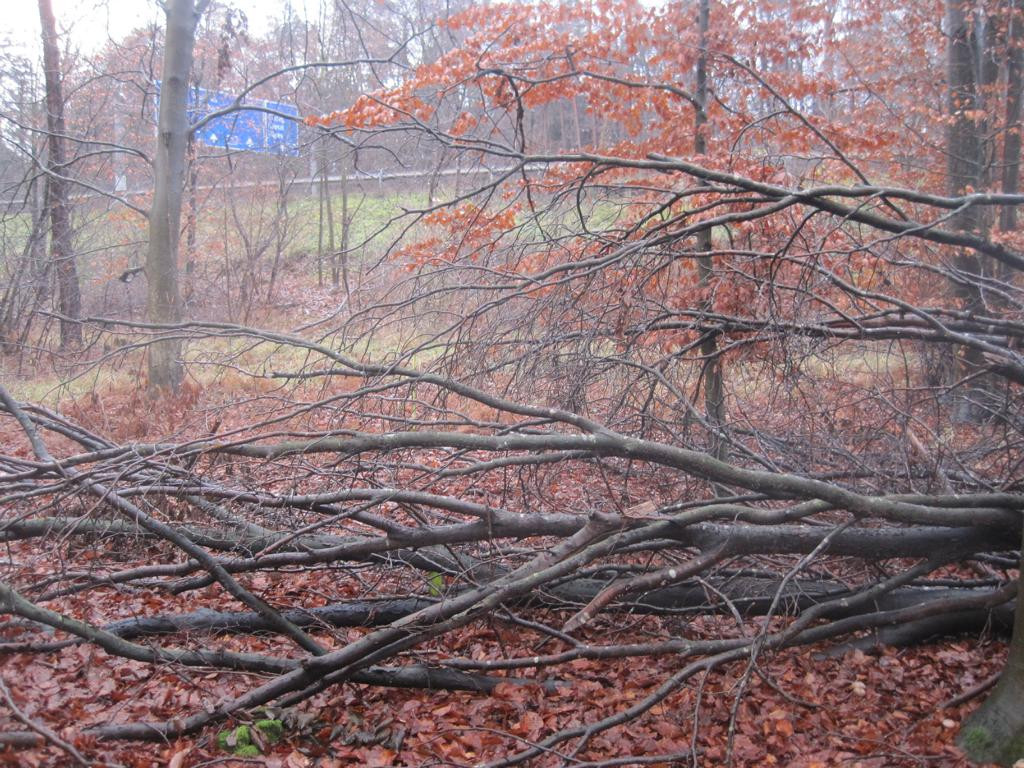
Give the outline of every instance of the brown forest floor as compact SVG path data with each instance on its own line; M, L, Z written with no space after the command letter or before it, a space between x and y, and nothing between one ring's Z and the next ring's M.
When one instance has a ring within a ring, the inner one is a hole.
M251 677L130 663L83 645L49 654L12 654L0 659L0 673L21 711L61 734L91 758L139 768L154 766L255 765L299 767L469 765L497 756L508 740L496 733L497 728L531 742L561 727L605 716L635 701L680 665L671 658L613 662L581 661L571 664L567 687L543 696L528 686L502 686L495 696L344 685L301 705L281 742L261 759L231 760L217 748L215 727L169 744L94 743L81 734L88 725L131 720L166 720L202 708L253 683ZM999 671L1005 655L1005 644L983 638L967 637L906 649L883 649L875 655L854 651L840 658L821 658L816 646L790 650L761 658L736 711L733 757L735 766L967 766L953 740L959 724L978 701L948 707L944 704ZM696 684L667 699L640 720L596 738L587 754L592 760L622 754L662 753L684 749L691 743ZM203 607L238 610L215 588L184 598L103 590L93 593L88 604L54 606L99 623L142 614ZM744 668L735 666L710 674L703 685L696 742L702 765L724 765L736 688ZM445 650L471 656L492 652L496 642L510 655L532 653L529 636L516 629L471 624ZM10 545L2 561L3 578L22 584L53 572L56 565L54 548L35 542ZM271 602L329 590L329 570L284 577L254 576L249 585ZM0 764L12 766L60 766L70 764L70 757L54 748L0 750ZM644 640L662 619L645 618L613 629L599 624L587 631L593 639L612 631L617 641ZM226 641L232 649L269 650L280 643L267 637L236 637ZM328 646L359 636L360 629L316 636ZM706 620L708 636L721 629L719 620L689 619L691 634ZM0 731L25 729L0 707ZM136 558L122 557L124 566L147 562L144 551ZM0 634L7 641L18 639L9 629Z
M259 765L296 767L474 765L514 746L501 731L530 742L558 729L607 716L643 696L683 663L665 655L644 661L575 661L561 677L569 684L554 694L541 695L529 686L502 686L496 695L389 689L349 684L317 696L293 712L284 738L262 757L245 760L226 757L216 746L217 727L168 744L95 743L82 733L89 725L113 722L166 720L195 711L254 685L254 677L171 667L158 668L114 658L94 648L82 645L47 654L8 653L0 656L0 674L22 713L48 726L100 764L107 761L137 768ZM635 722L595 738L586 755L593 760L623 754L664 753L698 747L700 765L725 765L731 716L735 713L732 753L734 766L967 766L953 740L960 722L979 701L944 705L998 672L1005 657L1005 643L983 637L962 637L917 647L824 658L825 647L806 647L762 656L736 707L736 692L745 668L739 664L711 673L703 683L695 743L692 739L698 679ZM22 587L91 561L116 561L121 568L153 562L158 553L142 543L113 538L85 543L56 538L8 544L0 560L1 578ZM175 597L155 591L97 589L85 599L60 598L48 607L100 624L133 616L198 609L240 610L217 586ZM594 623L581 639L636 643L673 630L672 622L686 622L687 637L712 637L732 629L726 619L711 617L671 618L642 617ZM252 575L243 583L272 604L319 603L338 596L337 578L329 569L297 573ZM533 655L539 638L519 629L478 622L449 637L444 651L481 659L488 654ZM59 766L71 764L68 756L55 748L8 748L0 751L0 765ZM216 640L235 650L283 652L282 642L271 637L235 636ZM355 638L364 630L346 629L315 635L328 648ZM0 732L25 728L0 704ZM12 448L21 443L8 420L0 437ZM2 641L18 641L22 631L10 626L0 628ZM183 645L204 645L203 637L173 638ZM130 413L132 408L107 408L103 412ZM23 514L26 510L5 510L3 516Z

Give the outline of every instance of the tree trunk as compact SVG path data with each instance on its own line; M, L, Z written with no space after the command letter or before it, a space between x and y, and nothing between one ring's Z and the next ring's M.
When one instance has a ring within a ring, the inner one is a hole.
M64 142L65 128L60 57L51 0L39 0L38 5L41 23L44 59L48 141L48 154L47 167L49 172L47 204L51 225L51 256L55 269L58 292L58 307L62 318L60 322L60 348L79 345L82 341L81 325L77 322L81 315L81 299L77 268L72 246L72 236L67 184L64 180L66 157Z
M317 280L319 289L324 286L324 245L326 216L328 215L325 211L329 194L327 173L326 152L323 144L325 140L321 138L318 160L318 168L316 176L319 180L318 191L318 230L317 253Z
M146 264L148 288L148 319L154 323L173 323L181 320L181 312L178 274L178 255L186 153L189 131L186 113L188 83L193 53L195 29L207 0L169 0L166 4L166 33L158 127L158 137L154 161L155 188L149 219L149 242ZM149 349L148 371L150 391L179 389L183 374L180 358L181 341L166 339L152 344Z
M1005 766L1012 766L1018 761L1024 759L1024 613L1018 599L1011 642L1006 665L994 690L987 700L964 723L958 736L958 742L972 760L981 763L995 763ZM1024 574L1024 550L1022 550L1021 569Z
M1024 85L1024 51L1021 47L1024 39L1024 0L1016 0L1012 6L1008 32L1007 89L1006 119L1001 182L1002 191L1007 194L1018 194L1020 187L1019 183L1022 140L1021 134L1022 96L1022 85ZM1000 214L1000 228L1004 233L1016 229L1017 217L1017 206L1002 206Z
M351 299L348 256L350 237L348 167L347 156L342 156L340 163L341 209L341 239L339 255L340 259L342 282L347 299Z
M338 253L336 248L335 227L332 199L329 186L331 164L329 154L329 147L325 142L324 147L324 169L323 173L324 195L324 214L326 218L328 241L328 251L330 260L332 288L338 289L340 278L338 258Z
M948 33L947 64L948 111L949 117L946 139L947 161L947 191L950 196L958 196L982 190L985 185L986 165L985 161L980 80L988 77L986 45L986 32L970 19L963 0L946 0L946 22ZM978 421L985 417L987 382L975 377L957 399L952 418L958 421ZM954 228L967 232L978 232L984 227L979 205L955 213L949 222ZM967 311L980 312L984 307L984 298L975 281L956 284L954 288ZM961 379L970 377L984 367L984 361L977 350L967 349L959 361L959 375ZM985 267L977 254L963 250L956 256L956 268L970 275L981 275Z
M183 306L187 306L191 300L194 290L194 279L196 260L198 209L198 154L194 135L190 133L186 151L186 167L188 192L186 221L185 225L186 239L185 270L185 292Z
M972 760L1010 766L1024 758L1024 613L1018 600L1011 643L1006 665L992 694L964 723L958 736L958 742ZM1024 11L1024 2L1016 0L1011 8L1008 36L1006 131L1004 142L1001 186L1004 192L1014 194L1018 192L1021 146L1021 101L1022 55L1019 45L1024 20L1018 16ZM1010 231L1016 228L1016 211L1014 206L1005 206L1000 215L1000 230ZM1018 596L1024 584L1024 544L1022 544L1021 574L1018 578Z
M700 349L704 364L703 376L705 412L709 425L714 431L711 436L711 454L722 460L728 460L727 446L720 436L720 430L725 420L723 373L715 336L710 334L701 342ZM707 154L707 116L706 112L707 94L707 38L709 23L709 0L701 0L698 11L699 53L696 65L696 82L695 97L697 104L694 125L695 132L694 145L695 155ZM709 291L713 272L713 260L711 255L697 257L698 283L702 290ZM710 254L712 248L712 231L704 230L697 235L697 251ZM709 312L712 308L712 301L709 295L702 300L701 309Z

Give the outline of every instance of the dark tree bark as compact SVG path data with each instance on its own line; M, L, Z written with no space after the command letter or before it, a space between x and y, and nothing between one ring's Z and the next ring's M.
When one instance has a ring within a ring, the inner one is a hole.
M985 191L992 183L987 135L989 127L986 118L986 94L998 76L992 20L981 10L972 17L972 9L961 0L946 0L948 125L946 139L947 163L947 192L953 196ZM979 375L986 367L984 357L978 350L965 349L959 362L959 377L972 379L963 388L954 411L954 418L963 422L984 420L991 412L990 404L995 383L991 376ZM955 213L951 219L952 226L960 231L984 235L991 225L981 207L971 206ZM956 259L956 268L966 274L982 278L1000 270L999 266L979 254L961 250ZM973 280L954 284L954 290L968 312L984 312L989 302L980 287L981 281Z
M814 605L854 596L856 592L837 582L800 580L784 586L778 579L714 577L705 583L690 583L651 590L624 600L608 608L607 613L662 614L690 610L695 614L728 613L734 609L747 616L764 615L772 610L778 615L794 615ZM253 612L228 612L200 609L190 613L157 615L122 620L103 626L103 630L127 640L156 635L204 632L243 634L275 630L265 617ZM282 615L297 626L305 628L328 627L379 627L386 626L437 603L440 599L410 596L344 602L314 608L285 611ZM872 602L849 609L833 608L827 614L829 618L847 618L883 611L894 611L939 604L955 604L959 600L995 594L993 590L961 588L904 587ZM971 617L962 612L933 616L929 636L961 633L989 628L1008 630L1010 622L1005 618L1013 612L976 609ZM515 605L538 604L565 609L590 601L608 586L608 582L594 579L577 579L567 584L552 588L542 595L528 595ZM720 596L709 597L706 583L712 584ZM876 637L867 637L869 647L876 643ZM778 608L774 605L780 592L783 597Z
M1020 47L1024 41L1024 0L1016 0L1011 7L1011 17L1008 24L1007 45L1007 95L1005 135L1003 149L1002 178L1002 192L1016 195L1020 189L1020 167L1022 140L1021 133L1022 96L1024 89L1024 50ZM1000 229L1005 232L1017 229L1017 206L1005 206L1000 213Z
M982 148L977 121L973 119L978 110L976 68L976 31L972 26L962 0L946 0L947 50L947 109L949 116L946 139L947 165L947 193L955 196L978 190L982 172L981 156ZM959 231L976 232L980 223L976 208L968 208L957 213L951 220L951 225ZM981 293L973 286L953 286L969 311L980 311L982 304ZM980 256L962 250L957 258L957 268L972 274L979 274L981 267ZM955 409L956 418L965 421L976 420L979 415L973 406L971 393L966 393ZM967 353L961 361L962 374L968 374L980 364L980 356Z
M725 421L725 409L723 371L716 334L708 333L701 343L700 350L704 363L704 397L705 411L709 426L716 432L711 436L712 454L722 460L728 460L728 448L720 433ZM707 78L707 38L709 25L710 5L709 0L700 0L698 11L699 43L700 49L696 65L696 87L695 91L694 152L698 155L707 154L707 117L706 108L708 95ZM697 251L708 254L697 258L699 282L706 290L710 289L714 266L712 252L712 230L706 229L697 234ZM712 301L709 295L702 304L702 310L712 311Z
M66 166L64 103L59 49L51 0L39 0L38 5L42 30L44 61L47 119L48 170L47 199L51 230L51 257L55 270L58 293L58 307L62 318L60 324L60 344L62 348L82 344L81 326L77 321L81 314L81 296L73 245L67 184L65 180Z
M350 299L351 295L348 257L350 233L348 166L348 158L343 156L339 164L341 192L341 227L340 250L337 255L340 265L341 282L346 294L346 298ZM334 286L338 287L338 269L336 264L334 271Z

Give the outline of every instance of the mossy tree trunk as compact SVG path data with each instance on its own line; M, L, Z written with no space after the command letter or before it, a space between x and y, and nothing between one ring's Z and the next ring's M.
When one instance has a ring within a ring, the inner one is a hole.
M981 763L995 763L1006 766L1013 766L1018 760L1024 760L1024 611L1020 594L1021 589L1019 581L1017 605L1012 638L1006 666L997 685L987 700L964 722L957 741L972 760ZM1022 572L1024 572L1024 549L1022 549Z

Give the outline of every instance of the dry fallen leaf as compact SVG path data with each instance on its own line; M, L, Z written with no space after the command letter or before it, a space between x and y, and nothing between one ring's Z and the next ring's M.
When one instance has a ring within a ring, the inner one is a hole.
M627 509L623 512L623 516L627 518L644 518L653 515L657 509L657 505L653 502L648 500Z

